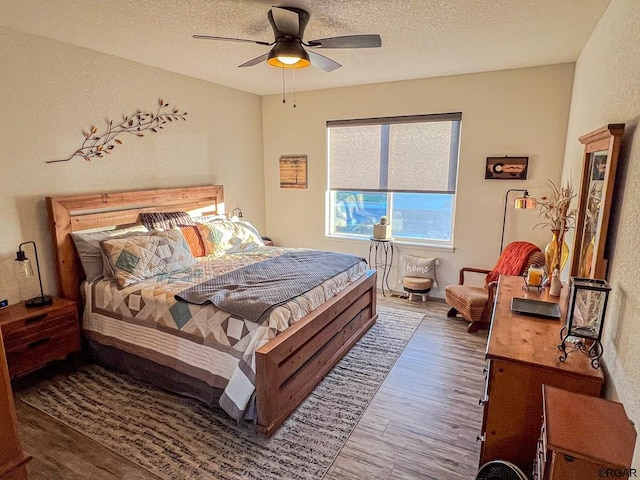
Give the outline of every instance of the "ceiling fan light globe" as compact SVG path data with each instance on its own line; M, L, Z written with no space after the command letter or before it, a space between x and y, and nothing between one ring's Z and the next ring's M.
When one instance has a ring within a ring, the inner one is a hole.
M278 42L269 53L267 63L272 66L282 68L304 68L310 65L309 55L301 45L299 42Z
M305 59L297 59L296 63L290 64L280 61L278 57L274 57L267 60L267 63L272 66L280 68L297 69L304 68L310 66L310 61Z
M276 58L278 59L277 60L284 64L289 65L293 65L301 61L301 58L293 56L280 56Z

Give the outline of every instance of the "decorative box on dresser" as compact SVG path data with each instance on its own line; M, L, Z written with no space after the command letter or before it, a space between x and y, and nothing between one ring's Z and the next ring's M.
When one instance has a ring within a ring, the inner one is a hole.
M3 342L2 332L0 330L0 480L11 480L26 479L27 475L25 466L31 457L24 453L21 447L18 435L16 414L10 382Z
M564 363L559 360L560 331L565 322L568 292L569 288L565 284L560 297L549 296L546 288L541 294L535 289L523 290L524 282L522 276L500 276L486 353L487 360L485 394L480 403L484 405L482 432L477 438L482 441L480 456L480 465L492 460L507 460L517 465L525 472L532 472L542 416L542 385L546 384L570 391L597 396L601 395L604 382L603 372L592 367L588 358L580 352L572 353ZM512 297L518 297L559 303L562 315L561 320L520 314L511 310Z
M633 424L627 416L622 404L599 398L574 393L543 385L543 419L533 473L533 480L596 480L600 478L627 478L636 476L631 466L636 438L636 432Z
M41 367L52 361L64 358L80 349L81 345L78 318L75 303L69 300L54 297L52 304L44 307L32 308L27 308L23 303L11 305L0 311L0 326L4 339L4 347L6 354L10 378L23 374Z

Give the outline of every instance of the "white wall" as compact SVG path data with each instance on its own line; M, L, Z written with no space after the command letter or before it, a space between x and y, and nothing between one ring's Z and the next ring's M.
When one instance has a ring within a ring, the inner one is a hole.
M461 266L493 267L499 253L505 192L511 188L529 188L531 195L541 196L549 192L545 182L548 177L558 183L561 174L573 74L573 64L428 79L299 93L295 110L290 103L283 104L280 96L263 97L265 186L267 211L267 231L280 245L309 247L350 252L365 256L370 242L337 240L325 237L325 193L327 181L326 120L451 112L462 112L463 116L455 228L455 252L399 245L398 252L439 257L438 279L441 286L457 282ZM529 156L529 178L525 181L484 180L486 156ZM550 240L550 232L531 229L538 219L532 210L517 211L509 208L505 244L512 240L528 240L542 246ZM308 190L279 189L278 159L283 154L308 154ZM442 296L442 291L434 291L433 295Z
M17 287L11 277L13 259L19 243L34 239L38 244L47 292L55 292L55 272L51 252L44 196L49 195L211 184L224 184L227 210L239 206L258 228L264 228L264 196L261 101L257 96L141 65L125 60L5 28L0 28L0 163L1 167L0 208L2 223L0 231L0 298L9 298L11 303L19 301ZM188 121L169 125L158 134L148 133L143 138L129 137L109 157L88 162L78 157L66 163L46 164L47 159L65 158L79 147L83 139L81 131L94 124L102 130L106 119L117 119L138 109L155 109L159 97L188 112Z
M604 343L604 356L608 373L608 395L623 402L629 415L636 425L640 425L640 375L638 368L640 353L640 258L638 252L640 225L638 206L640 202L640 132L637 125L640 112L640 3L636 0L613 0L594 31L576 65L575 82L571 104L563 177L579 182L583 148L576 138L609 123L626 123L626 132L623 138L621 154L607 248L612 252L609 264L608 279L613 289L605 322ZM637 442L633 464L634 468L640 468L640 442Z

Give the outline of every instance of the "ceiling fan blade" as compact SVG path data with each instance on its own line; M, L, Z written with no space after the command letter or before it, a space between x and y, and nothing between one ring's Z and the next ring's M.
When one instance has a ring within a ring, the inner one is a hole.
M333 37L309 41L306 45L310 47L319 48L372 48L381 47L381 37L377 34L367 34L365 35L353 35Z
M240 42L250 43L269 46L273 44L268 42L244 39L225 37L214 36L204 35L196 35L191 36L196 39L215 40L231 41Z
M248 61L238 66L241 67L248 67L256 65L267 60L268 56L268 54L264 54L264 55L259 56Z
M319 68L327 72L333 71L341 67L342 65L335 61L327 57L312 51L307 51L309 57L310 63L314 66Z
M299 36L300 24L298 12L287 8L273 7L268 14L273 18L273 23L278 31L284 34L296 37Z

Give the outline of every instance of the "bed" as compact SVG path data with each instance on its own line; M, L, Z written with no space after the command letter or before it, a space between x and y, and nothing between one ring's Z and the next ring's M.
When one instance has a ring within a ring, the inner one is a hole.
M294 409L299 405L314 387L376 320L376 273L368 269L363 274L353 275L346 284L336 288L336 294L314 308L254 351L253 370L250 375L255 388L252 404L256 407L253 416L257 430L267 436L271 436ZM99 297L94 294L92 282L85 282L85 275L71 236L75 232L104 229L136 223L141 213L184 211L197 215L224 213L224 194L222 186L201 186L124 192L47 197L51 233L58 270L59 294L63 297L75 301L81 313L86 308L96 310ZM187 369L173 368L164 361L153 362L147 355L143 366L148 380L156 380L164 388L200 398L192 393L193 387L206 392L207 383ZM125 364L137 356L135 350L118 348L117 342L100 342L100 335L88 335L91 345L109 357L116 366ZM130 293L125 288L113 291L125 296ZM170 285L171 297L177 287ZM264 247L260 252L267 252L270 248ZM272 255L259 252L258 256Z

